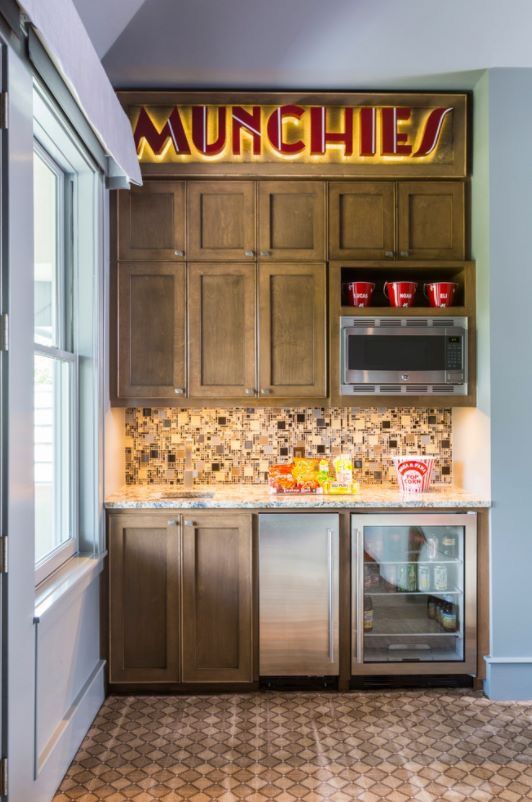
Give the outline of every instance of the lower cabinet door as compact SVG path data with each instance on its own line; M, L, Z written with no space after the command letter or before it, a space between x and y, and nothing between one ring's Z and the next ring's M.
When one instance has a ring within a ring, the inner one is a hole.
M135 513L110 516L109 550L110 654L110 683L174 683L179 681L179 519L171 519L166 515Z
M201 514L185 518L183 529L181 634L182 681L186 683L249 683L253 681L253 617L252 572L252 537L251 516L246 514L217 514Z

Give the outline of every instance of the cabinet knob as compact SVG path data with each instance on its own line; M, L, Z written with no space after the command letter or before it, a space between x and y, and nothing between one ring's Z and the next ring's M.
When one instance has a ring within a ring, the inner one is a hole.
M401 250L400 252L400 256L403 257L408 257L409 255L409 251L407 250Z
M246 388L245 390L245 394L249 396L255 394L255 388Z
M170 526L177 526L179 522L178 521L177 519L171 519L167 521L167 525Z
M261 250L260 252L260 256L262 257L266 257L270 256L270 251L266 250Z
M394 256L394 252L392 251L385 251L385 254L384 254L386 258L393 258Z
M252 257L255 255L253 250L246 250L245 252L244 250L244 255L247 257Z
M195 526L195 522L191 520L185 520L184 523L185 526L189 527L193 527Z
M267 395L271 394L271 389L269 388L262 388L260 392L261 392L261 395Z
M179 388L175 388L174 391L176 395L184 395L185 393L185 389L183 388L177 387Z
M174 255L178 257L182 257L185 255L183 250L175 250L174 253Z

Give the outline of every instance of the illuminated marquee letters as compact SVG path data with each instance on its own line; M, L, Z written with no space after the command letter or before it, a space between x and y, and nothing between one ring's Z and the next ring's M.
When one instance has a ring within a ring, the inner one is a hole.
M332 161L339 163L404 162L433 158L443 140L445 148L452 148L453 106L417 107L404 105L308 106L291 103L283 105L189 105L160 108L156 106L139 106L133 118L134 137L139 158L146 161L273 161L277 159L302 160L307 162ZM445 125L452 127L444 137Z

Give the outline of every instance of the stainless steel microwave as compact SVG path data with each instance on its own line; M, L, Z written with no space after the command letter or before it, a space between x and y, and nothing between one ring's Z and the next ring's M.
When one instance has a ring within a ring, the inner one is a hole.
M340 322L341 395L468 395L468 340L467 317L381 317L365 316L361 317L341 317Z

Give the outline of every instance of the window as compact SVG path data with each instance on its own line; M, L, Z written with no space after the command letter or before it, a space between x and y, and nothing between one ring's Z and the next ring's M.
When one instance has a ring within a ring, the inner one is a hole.
M77 364L72 327L72 304L73 270L72 260L68 258L68 244L72 235L72 221L68 209L67 196L72 190L72 180L39 145L34 150L34 391L35 560L37 568L53 569L77 549L77 509L76 500L77 478Z
M101 552L104 540L103 489L103 395L104 381L102 351L104 339L104 269L103 226L104 186L102 172L43 87L36 83L34 87L34 246L35 252L34 289L35 497L35 576L37 585L75 554L96 555Z

